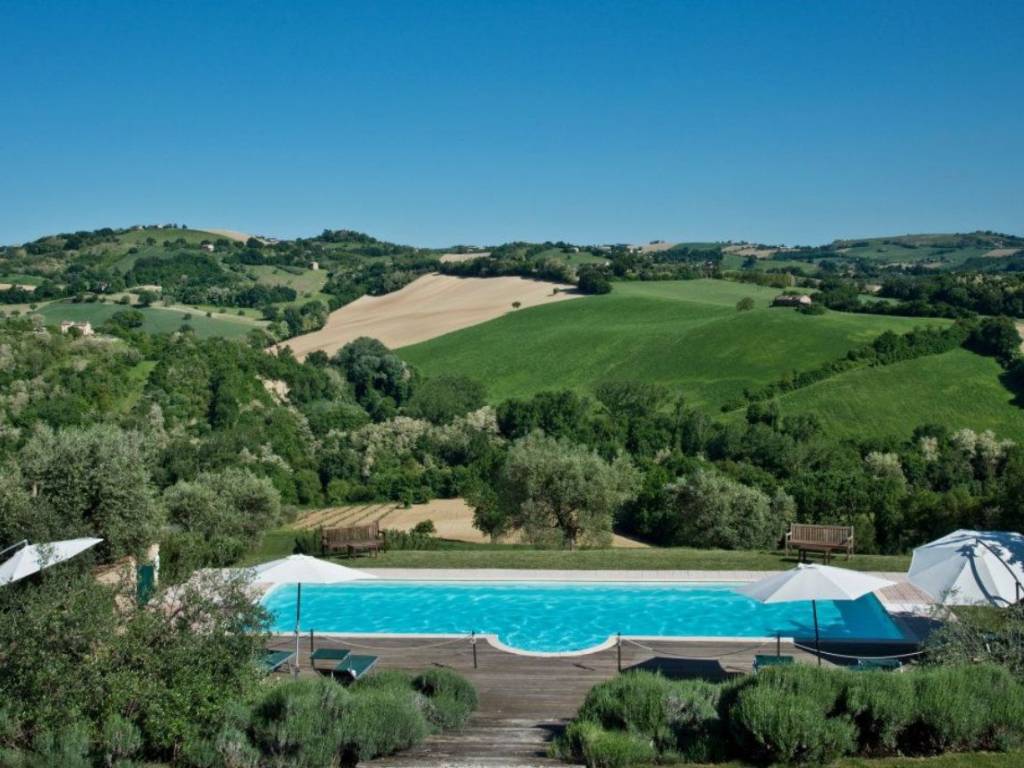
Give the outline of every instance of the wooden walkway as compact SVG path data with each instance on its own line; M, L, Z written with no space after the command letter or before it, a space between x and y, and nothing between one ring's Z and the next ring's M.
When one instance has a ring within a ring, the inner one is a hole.
M498 650L482 639L477 642L477 665L474 669L472 644L468 638L450 641L428 639L357 638L347 642L339 638L316 638L316 647L347 647L358 653L379 655L378 669L422 670L437 666L453 669L472 681L479 693L480 707L462 731L431 736L421 745L403 754L370 762L371 768L408 768L423 766L550 766L561 764L546 757L549 741L573 717L591 687L618 674L617 648L577 657L546 657L524 656ZM668 676L691 677L719 680L750 671L755 653L774 653L775 641L762 644L741 642L655 641L643 643L650 651L624 640L622 648L622 669L658 669ZM307 634L301 644L303 675L309 674L309 639ZM782 652L814 664L814 657L782 643ZM294 649L294 636L276 638L273 648Z

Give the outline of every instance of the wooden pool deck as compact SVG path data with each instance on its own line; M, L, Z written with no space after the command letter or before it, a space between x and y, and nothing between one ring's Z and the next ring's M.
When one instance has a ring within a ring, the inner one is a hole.
M421 670L436 667L449 668L465 676L478 688L480 707L462 731L433 736L411 751L369 763L380 768L411 768L415 766L537 766L557 764L546 757L549 742L574 715L591 687L619 673L619 649L615 647L581 656L544 657L521 655L500 650L481 639L477 639L475 668L472 641L467 638L445 640L430 638L343 638L315 636L315 647L346 647L359 654L371 654L379 657L377 669ZM724 680L730 676L749 673L756 653L775 653L776 641L645 641L641 643L623 640L621 651L621 670L643 669L658 670L667 676ZM782 641L780 651L802 663L817 663L814 656ZM309 635L302 637L300 659L303 676L313 675L309 662ZM294 649L294 636L276 636L271 648ZM856 647L830 647L840 652L856 652Z

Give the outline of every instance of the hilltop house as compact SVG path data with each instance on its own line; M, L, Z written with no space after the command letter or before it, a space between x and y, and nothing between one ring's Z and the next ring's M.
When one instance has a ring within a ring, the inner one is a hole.
M202 250L211 253L215 251L215 246L211 243L204 243L200 246Z
M793 307L808 306L812 304L812 300L810 296L805 294L780 294L773 299L772 306L784 306Z
M80 322L76 321L65 320L60 323L60 329L62 334L65 334L71 331L71 329L75 329L83 336L91 336L95 333L90 321L84 321Z

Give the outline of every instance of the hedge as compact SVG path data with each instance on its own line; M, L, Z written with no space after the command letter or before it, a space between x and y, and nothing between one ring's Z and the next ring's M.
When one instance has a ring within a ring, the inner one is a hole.
M592 768L619 768L658 761L718 762L735 758L762 764L826 764L844 756L930 756L948 752L1003 751L1024 746L1024 686L1005 669L991 665L915 669L903 674L822 669L798 665L769 669L722 685L698 681L673 681L645 671L627 673L591 689L575 720L553 746L553 753L567 760L581 761Z

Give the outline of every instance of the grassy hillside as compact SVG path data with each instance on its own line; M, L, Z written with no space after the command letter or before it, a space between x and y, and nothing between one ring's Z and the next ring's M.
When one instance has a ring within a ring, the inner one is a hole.
M152 333L170 333L176 331L185 323L191 326L199 337L243 338L249 331L262 325L249 318L218 314L208 319L201 311L190 312L154 307L139 310L144 314L143 330ZM55 302L38 308L38 313L44 317L47 323L57 324L64 320L89 321L96 327L126 307L117 304L101 303L79 303ZM186 320L186 315L192 316Z
M993 359L979 356L965 350L955 350L945 354L917 359L882 368L860 369L783 396L779 401L783 414L810 412L817 414L829 433L839 435L880 436L893 435L894 426L939 423L955 428L991 429L1001 436L1024 442L1024 409L1010 403L1014 395L1000 384L1001 367Z
M770 383L788 371L813 367L870 340L887 329L901 331L940 321L834 313L811 317L789 309L768 308L777 290L716 280L697 280L680 282L616 283L613 293L523 311L401 350L401 355L430 375L450 372L463 373L485 381L491 402L567 386L586 391L605 379L651 380L681 390L693 403L716 409L748 386ZM734 305L746 295L756 300L756 308L739 313Z

